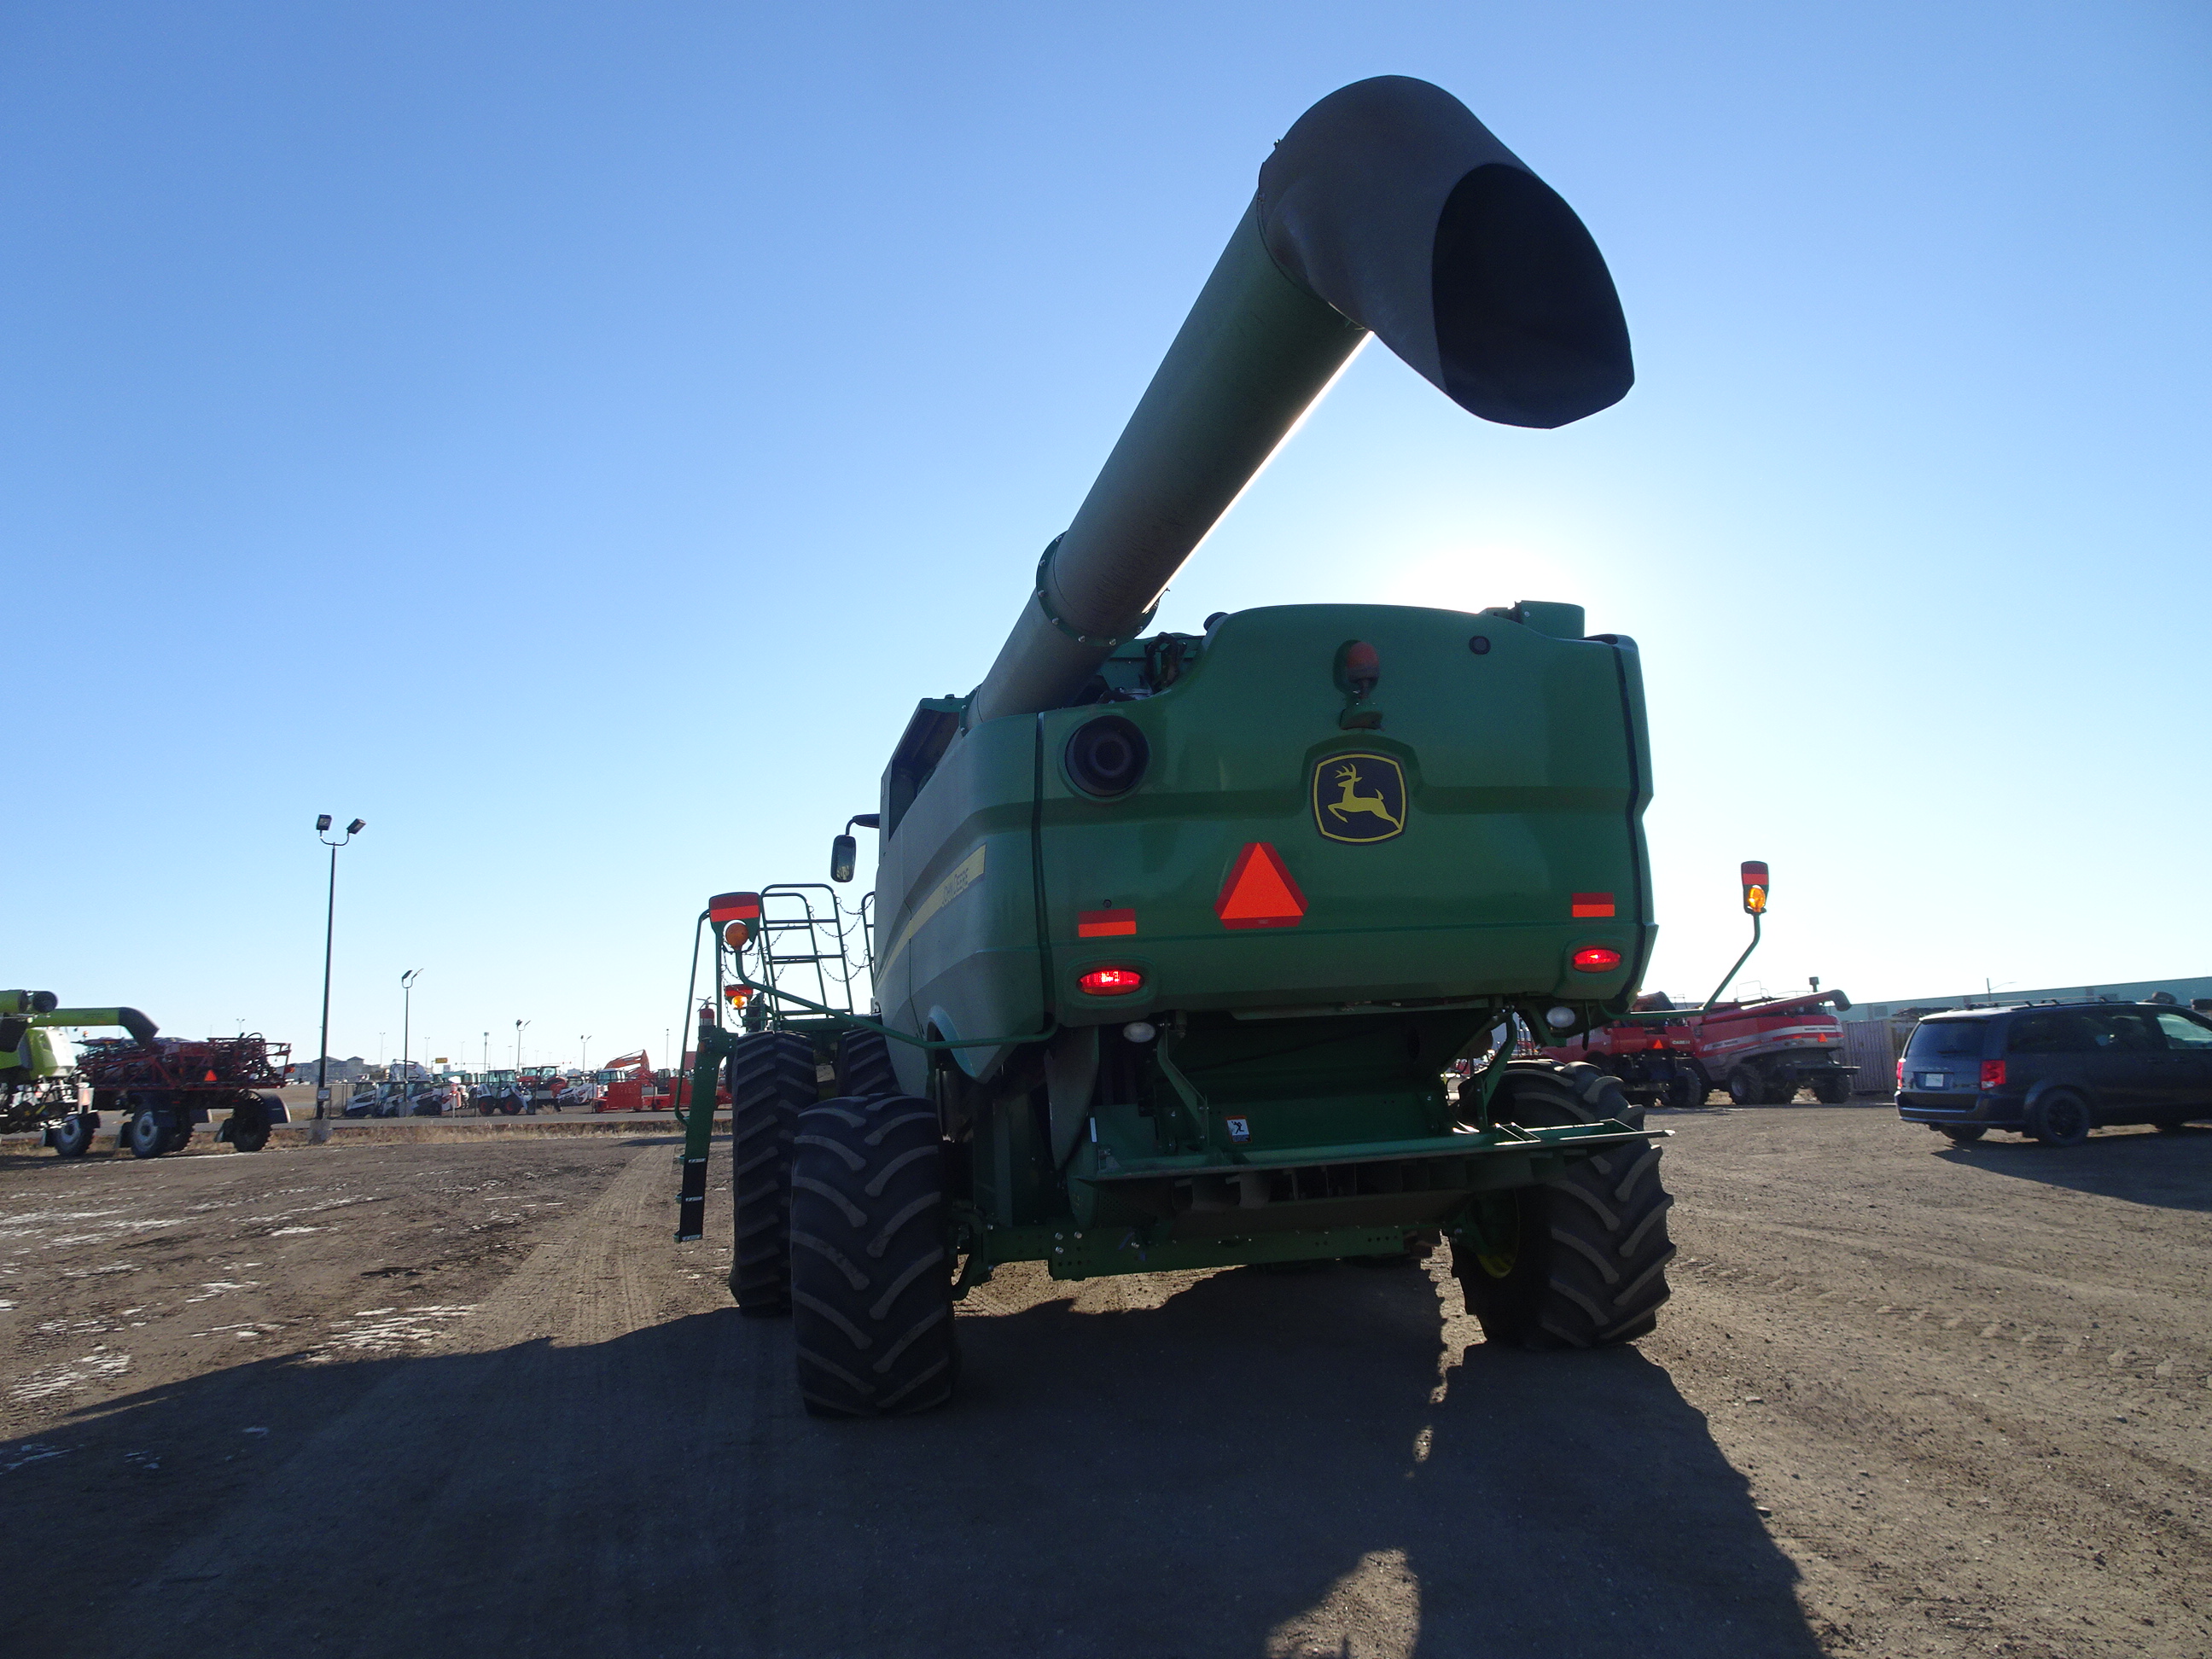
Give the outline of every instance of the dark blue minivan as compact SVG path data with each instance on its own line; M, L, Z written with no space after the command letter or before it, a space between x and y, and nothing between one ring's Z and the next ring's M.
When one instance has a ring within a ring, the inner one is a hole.
M2100 1126L2148 1124L2173 1132L2192 1119L2212 1118L2212 1020L2170 1005L2088 1002L2036 1005L1941 1014L1923 1019L1913 1030L1899 1066L1897 1103L1900 1115L1964 1144L1991 1129L2011 1130L2053 1146L2075 1146Z

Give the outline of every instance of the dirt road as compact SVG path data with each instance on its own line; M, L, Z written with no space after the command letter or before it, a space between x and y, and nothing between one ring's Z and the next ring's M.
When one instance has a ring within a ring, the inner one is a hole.
M1180 1274L1066 1285L1009 1269L963 1307L965 1387L953 1408L902 1423L817 1425L797 1408L787 1328L740 1320L727 1306L721 1249L672 1246L673 1146L642 1136L351 1146L118 1161L0 1158L0 1494L21 1565L0 1617L0 1651L46 1655L569 1654L611 1656L1357 1656L2177 1655L2212 1653L2211 1133L2104 1134L2070 1152L2003 1142L1958 1151L1876 1109L1796 1107L1669 1115L1679 1287L1656 1337L1607 1355L1522 1355L1483 1346L1445 1269Z

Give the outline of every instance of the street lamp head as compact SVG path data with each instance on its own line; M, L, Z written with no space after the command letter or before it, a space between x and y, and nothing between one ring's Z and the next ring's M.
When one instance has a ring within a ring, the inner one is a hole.
M327 832L332 823L332 816L326 813L317 816L316 827L319 833Z
M347 826L346 834L349 836L357 834L365 828L365 820L356 818Z

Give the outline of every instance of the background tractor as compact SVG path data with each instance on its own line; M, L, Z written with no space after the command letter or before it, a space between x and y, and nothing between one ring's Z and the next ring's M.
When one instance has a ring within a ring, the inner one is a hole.
M1261 167L1258 191L1087 497L1049 547L998 659L973 693L921 702L882 775L874 907L859 941L873 994L868 1016L773 981L750 933L716 960L749 1000L734 1023L718 998L702 1011L699 1078L729 1069L738 1152L736 1293L747 1313L791 1313L806 1408L842 1417L915 1412L948 1398L957 1373L952 1303L1005 1262L1043 1261L1055 1278L1334 1259L1407 1263L1446 1238L1468 1304L1492 1340L1580 1349L1629 1340L1653 1328L1670 1255L1656 1136L1601 1070L1515 1056L1515 1022L1559 1037L1626 1012L1655 934L1642 819L1651 782L1638 648L1622 635L1589 633L1579 605L1530 600L1474 613L1363 604L1278 605L1212 617L1200 633L1146 632L1173 574L1370 332L1470 413L1519 427L1556 428L1617 402L1633 380L1626 329L1604 259L1571 209L1449 95L1422 82L1389 76L1342 88L1301 117ZM704 1179L704 1115L693 1113L681 1236L696 1236ZM833 850L833 876L852 874L851 823Z

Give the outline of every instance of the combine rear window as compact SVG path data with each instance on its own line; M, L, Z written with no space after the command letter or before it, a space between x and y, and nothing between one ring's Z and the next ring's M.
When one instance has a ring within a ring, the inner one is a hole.
M1924 1021L1914 1029L1905 1054L1910 1063L1940 1059L1978 1058L1981 1054L1986 1022L1982 1020Z

